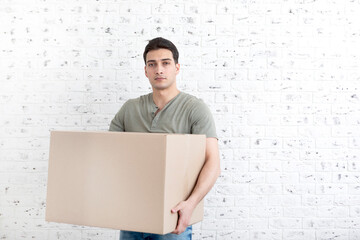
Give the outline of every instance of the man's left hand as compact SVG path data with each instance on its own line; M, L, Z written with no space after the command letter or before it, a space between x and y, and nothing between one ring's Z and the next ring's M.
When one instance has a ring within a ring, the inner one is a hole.
M177 227L176 228L172 233L180 235L178 234L180 234L184 232L188 226L190 222L193 211L196 206L196 205L188 201L183 201L181 202L170 211L173 213L178 213L179 218L178 219Z

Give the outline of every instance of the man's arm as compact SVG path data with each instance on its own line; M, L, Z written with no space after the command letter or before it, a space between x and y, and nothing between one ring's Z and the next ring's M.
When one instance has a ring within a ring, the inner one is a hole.
M124 124L124 117L126 112L127 104L130 101L126 101L128 102L125 102L118 112L116 114L112 120L109 127L109 131L114 131L123 132L125 131Z
M178 224L176 228L172 233L179 234L185 231L186 228L189 224L193 211L198 204L212 188L220 174L220 161L218 145L218 140L215 138L206 138L206 147L205 162L201 171L198 178L197 182L193 191L187 200L181 202L175 207L171 211L179 214Z

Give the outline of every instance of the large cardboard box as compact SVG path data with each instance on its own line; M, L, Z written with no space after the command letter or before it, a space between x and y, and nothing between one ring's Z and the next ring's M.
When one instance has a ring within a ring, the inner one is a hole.
M205 157L205 135L199 135L147 133L51 131L47 194L46 215L47 221L108 228L161 234L165 234L173 231L177 225L178 215L171 213L171 209L189 196L196 183L198 175L204 163ZM201 221L203 217L203 202L201 202L193 212L191 224Z

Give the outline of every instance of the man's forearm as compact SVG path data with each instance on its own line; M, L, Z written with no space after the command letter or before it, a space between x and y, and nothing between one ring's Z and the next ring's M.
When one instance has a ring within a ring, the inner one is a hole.
M206 148L205 163L199 175L196 185L191 194L186 201L181 202L171 210L173 214L174 213L179 213L179 218L177 226L173 233L177 234L181 234L185 230L189 223L191 218L192 213L195 208L198 204L212 188L220 174L220 163L218 145L216 138L206 138Z
M191 194L187 200L192 203L196 206L205 196L211 189L214 185L216 181L220 174L220 163L218 146L217 139L213 138L208 138L206 145L206 158L205 163L199 175L196 185Z

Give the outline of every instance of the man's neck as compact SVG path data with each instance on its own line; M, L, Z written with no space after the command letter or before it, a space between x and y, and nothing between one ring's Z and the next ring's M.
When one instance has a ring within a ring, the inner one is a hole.
M171 89L159 90L153 90L153 100L155 104L159 109L159 111L163 109L167 103L168 103L176 96L181 92L176 88L176 89L169 90Z

